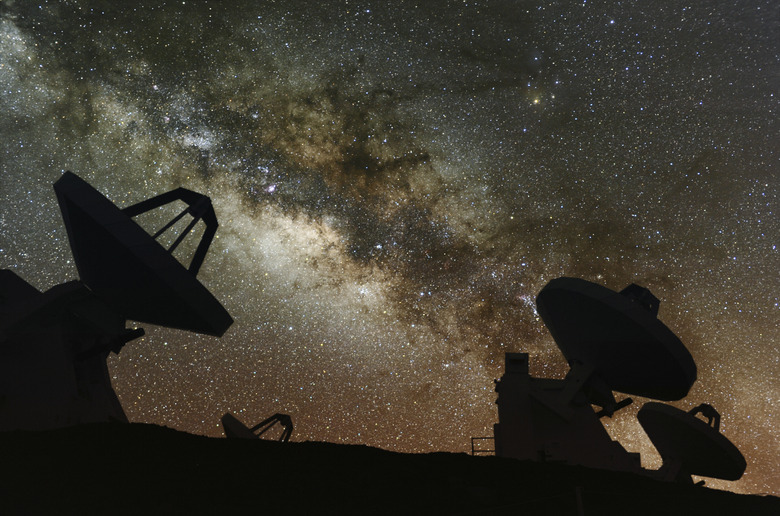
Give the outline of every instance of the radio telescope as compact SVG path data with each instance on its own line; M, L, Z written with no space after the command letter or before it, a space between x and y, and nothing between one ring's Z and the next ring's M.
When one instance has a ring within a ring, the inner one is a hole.
M10 270L0 270L0 430L54 428L89 422L127 419L112 386L106 360L110 352L118 353L125 344L143 335L143 328L126 328L128 319L217 336L222 336L232 323L230 315L196 277L218 226L210 198L182 188L171 191L121 210L86 182L71 172L65 172L54 184L74 259L80 278L41 292ZM148 234L132 218L174 201L180 201L188 205L183 212L153 235ZM201 220L206 226L188 267L183 265L171 254ZM190 222L167 250L156 239L188 217Z
M499 422L494 425L495 454L499 456L539 461L554 461L600 468L648 474L657 478L691 482L691 474L726 479L739 479L745 468L744 458L728 439L695 415L658 402L647 403L639 412L639 421L664 459L664 467L657 472L642 469L639 453L628 453L618 441L613 441L600 421L632 403L632 398L615 399L615 392L666 401L681 400L687 395L698 375L695 362L679 338L657 318L659 301L649 290L633 284L618 292L582 279L563 277L549 282L537 296L537 310L571 369L563 380L531 377L529 373L529 356L525 353L506 353L505 374L496 383ZM717 413L708 405L699 405L711 417Z

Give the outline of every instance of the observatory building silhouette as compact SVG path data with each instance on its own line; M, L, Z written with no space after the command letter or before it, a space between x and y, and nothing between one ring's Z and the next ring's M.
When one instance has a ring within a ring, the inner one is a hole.
M110 352L118 353L124 345L144 334L143 328L126 328L128 320L142 322L221 337L234 320L196 277L219 225L209 197L183 188L179 188L121 210L86 182L71 172L65 172L54 185L80 280L65 282L42 293L10 270L0 270L0 430L57 428L83 423L127 419L112 386L106 361ZM151 236L132 218L175 201L186 204L184 211ZM199 222L206 226L188 266L184 266L172 254L187 236L193 235ZM176 231L178 224L188 223L166 250L157 239Z
M499 422L494 425L495 452L497 456L537 461L559 462L598 468L646 474L663 480L691 482L691 474L729 480L740 479L746 467L745 459L736 447L719 432L719 413L704 403L687 413L665 403L647 402L636 416L663 459L660 470L642 469L639 453L628 453L619 442L612 440L599 419L610 416L634 402L629 396L617 401L614 392L665 401L682 400L698 377L694 360L681 341L657 318L659 301L649 290L633 284L618 292L581 279L562 277L549 282L536 297L537 310L571 368L563 380L531 377L529 373L529 354L508 352L505 356L505 373L496 383Z

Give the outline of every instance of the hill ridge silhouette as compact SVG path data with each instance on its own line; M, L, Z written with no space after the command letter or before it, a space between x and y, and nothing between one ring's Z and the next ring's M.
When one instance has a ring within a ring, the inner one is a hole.
M46 431L13 431L0 433L0 455L4 460L5 478L0 487L0 511L4 514L36 514L46 512L78 512L82 514L168 514L240 511L283 511L287 514L603 514L707 514L780 514L780 497L745 495L688 485L660 482L642 476L573 466L443 452L420 454L399 453L366 446L307 441L283 443L274 441L222 439L195 435L151 424L97 423Z

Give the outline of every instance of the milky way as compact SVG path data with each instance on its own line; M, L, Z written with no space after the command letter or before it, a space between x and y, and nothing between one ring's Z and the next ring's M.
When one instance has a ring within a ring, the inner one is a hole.
M737 444L749 462L740 482L707 482L741 492L779 493L778 442L780 304L778 300L778 111L780 5L771 1L685 3L663 2L286 2L162 2L112 8L105 2L3 2L0 11L0 199L0 267L11 269L41 290L77 276L51 185L67 169L79 174L121 207L181 185L212 197L221 226L199 276L237 321L222 339L143 325L148 334L109 359L115 387L129 418L212 436L222 435L218 417L230 410L250 424L278 411L293 415L297 438L366 444L399 451L468 451L471 436L491 435L495 414L493 379L502 376L504 351L529 351L534 375L562 378L568 367L535 311L534 297L549 280L566 274L619 289L635 281L661 298L660 318L681 337L698 364L698 380L680 409L710 402L723 414L722 432ZM639 401L607 422L609 431L651 468L661 462L636 420Z

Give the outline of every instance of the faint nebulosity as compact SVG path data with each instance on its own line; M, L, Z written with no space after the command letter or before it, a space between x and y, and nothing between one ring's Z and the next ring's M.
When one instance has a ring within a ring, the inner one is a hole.
M695 4L602 1L390 2L359 1L291 2L134 2L129 6L87 1L5 2L0 7L0 225L0 267L12 269L41 290L77 277L51 184L66 170L73 170L122 207L181 185L211 196L222 226L199 276L237 321L222 340L145 325L147 335L110 359L116 389L130 418L212 436L222 435L218 417L229 410L249 424L281 411L293 415L297 439L357 443L401 451L468 451L471 436L490 435L496 418L492 380L502 375L504 351L528 351L536 376L562 377L568 367L534 310L535 295L549 280L566 274L620 289L634 281L661 298L660 317L687 345L698 365L698 381L680 409L711 402L722 414L722 432L737 444L749 462L739 483L707 482L740 492L780 493L777 451L780 353L778 178L779 3L767 0ZM641 451L647 467L658 467L660 460L634 417L642 399L606 424L630 451Z

